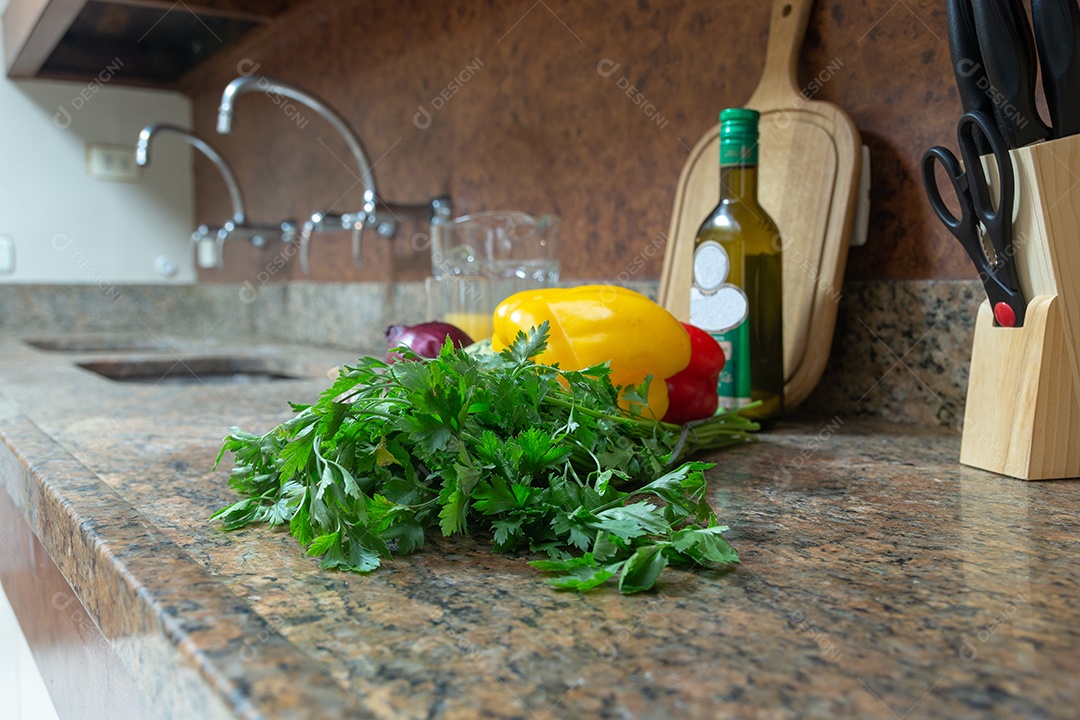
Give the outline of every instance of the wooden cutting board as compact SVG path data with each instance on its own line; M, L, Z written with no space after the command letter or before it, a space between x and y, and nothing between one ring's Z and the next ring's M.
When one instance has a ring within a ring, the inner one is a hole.
M796 67L813 0L773 0L765 67L758 85L745 106L760 111L759 192L761 202L781 231L783 247L785 406L790 410L806 399L822 375L830 351L855 208L861 161L860 133L845 113L833 104L809 99L798 89ZM682 321L688 320L693 246L697 230L719 200L719 124L701 137L684 166L678 184L662 272L659 296L661 304Z

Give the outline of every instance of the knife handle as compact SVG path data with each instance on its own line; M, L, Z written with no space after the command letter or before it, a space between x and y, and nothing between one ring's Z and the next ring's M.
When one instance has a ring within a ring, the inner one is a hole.
M1023 0L1004 0L1013 26L1017 29L1017 39L1024 55L1027 59L1027 67L1032 68L1032 77L1036 76L1034 70L1037 66L1037 56L1031 28L1024 5ZM1034 88L1034 81L1031 86Z
M1034 30L1039 59L1041 64L1043 86L1050 115L1053 137L1058 138L1080 133L1080 9L1075 0L1032 0L1032 13Z
M1036 66L1033 61L1031 30L1019 0L980 0L972 5L976 32L989 85L986 89L993 105L998 125L1010 147L1021 147L1049 137L1049 130L1040 118L1035 103Z
M970 0L947 0L947 14L949 45L954 74L964 112L981 111L993 117L993 105L984 91L986 74L976 33Z
M950 54L956 85L964 113L978 111L994 118L994 105L985 90L989 85L975 29L971 0L947 0L946 6ZM991 151L987 140L980 135L975 138L979 154L985 154Z

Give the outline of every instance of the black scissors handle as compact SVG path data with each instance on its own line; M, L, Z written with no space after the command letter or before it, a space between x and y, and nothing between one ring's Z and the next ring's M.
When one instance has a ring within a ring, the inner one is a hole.
M1012 227L1015 181L1009 149L1003 136L986 113L975 111L963 114L957 126L958 143L964 162L963 172L956 156L945 147L935 146L926 151L921 162L922 179L933 210L954 236L959 240L978 270L998 324L1009 327L1022 326L1026 308L1015 267ZM997 191L996 203L992 200L990 186L977 147L977 139L981 136L990 144L997 170ZM943 201L935 174L935 163L940 163L947 174L957 196L961 210L959 217L955 216ZM991 261L982 242L980 224L986 228L994 255Z
M942 146L933 146L924 153L921 165L923 183L933 210L941 221L958 239L978 229L974 217L974 210L969 198L968 180L953 152ZM960 209L960 217L955 216L942 198L934 167L935 162L941 164L959 201Z
M939 218L962 243L978 229L978 223L982 222L994 239L1002 240L1006 219L1011 229L1014 182L1011 159L1006 143L989 115L980 111L964 113L957 125L957 134L965 170L953 152L943 146L935 146L926 151L922 160L922 178L932 207ZM982 161L978 149L976 127L990 146L998 169L998 186L1000 191L996 204L991 200L989 183L982 168ZM943 200L936 179L934 165L936 161L942 165L960 203L960 218L954 215ZM1004 249L994 243L994 252L1000 255Z
M976 111L964 114L959 120L957 128L957 138L964 164L968 190L976 219L985 227L998 260L1012 254L1012 229L1015 179L1009 148L1002 134L994 128L993 121L987 114ZM995 202L991 201L989 181L982 165L982 159L977 149L976 127L989 143L996 163L998 195Z

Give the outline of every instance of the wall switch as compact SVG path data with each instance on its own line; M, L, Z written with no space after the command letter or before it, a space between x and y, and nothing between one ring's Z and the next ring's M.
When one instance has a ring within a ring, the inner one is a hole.
M13 238L7 235L0 235L0 274L8 274L14 272L15 266L15 250Z
M118 182L134 182L137 178L137 168L134 149L126 146L95 144L87 144L87 172L90 177L95 179Z

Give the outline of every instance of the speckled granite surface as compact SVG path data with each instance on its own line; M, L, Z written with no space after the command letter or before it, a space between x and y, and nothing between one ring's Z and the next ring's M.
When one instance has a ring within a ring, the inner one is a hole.
M268 283L259 285L247 282L239 284L206 284L189 287L122 286L24 286L0 284L0 333L67 332L133 332L165 335L247 336L279 341L371 351L382 347L382 332L389 324L422 322L427 317L422 283ZM876 417L899 423L958 427L962 418L977 306L985 295L976 281L849 282L844 289L829 366L802 414L813 416ZM655 296L656 283L631 283L635 290Z
M819 416L874 417L905 424L938 425L959 429L963 417L975 323L979 304L985 301L985 293L978 281L924 281L916 282L874 282L848 283L844 286L830 358L822 379L801 412Z
M200 335L209 332L222 335L251 333L253 306L239 302L238 288L223 285L169 286L24 285L16 284L0 284L0 333L9 334L92 332L127 332Z
M49 286L0 284L0 332L20 334L70 332L130 332L148 334L229 337L257 337L288 342L362 349L382 346L385 326L397 322L412 323L424 321L426 310L422 283L392 285L385 283L332 284L278 283L258 284L247 282L240 284L206 284L182 287L160 286Z
M734 572L670 572L658 593L626 598L608 591L579 596L555 592L519 557L494 556L474 540L433 541L421 552L366 577L321 573L285 533L256 528L225 535L204 518L230 498L223 473L209 470L220 438L233 423L256 431L287 417L286 400L309 400L325 383L320 379L250 385L114 383L74 367L72 354L38 352L8 337L0 345L0 480L162 717L399 718L786 717L930 718L1073 717L1080 692L1080 558L1080 482L1025 483L958 466L959 435L946 428L907 428L864 420L788 422L760 444L719 455L710 476L713 500L744 560ZM240 343L237 352L296 363L293 370L312 374L338 360L336 353ZM176 345L185 358L230 352L227 340L210 347Z

